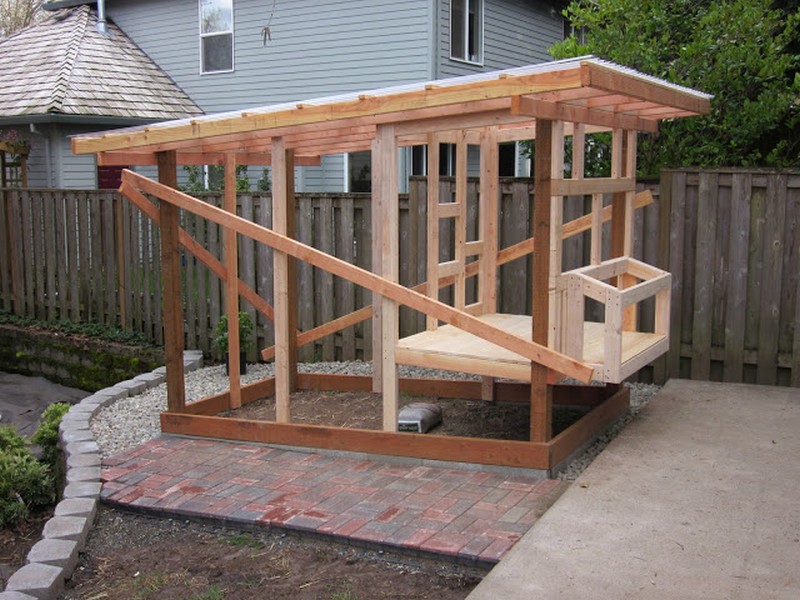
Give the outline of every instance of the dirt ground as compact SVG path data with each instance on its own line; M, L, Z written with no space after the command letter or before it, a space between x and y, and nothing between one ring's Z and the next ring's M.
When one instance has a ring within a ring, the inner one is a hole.
M36 511L30 515L29 519L16 525L0 529L0 591L4 588L6 581L11 574L24 564L28 551L41 539L41 533L45 523L53 515L53 508L49 507L43 510Z
M525 441L529 439L530 425L530 404L523 402L488 402L479 400L441 399L434 400L442 409L442 423L429 432L433 434ZM292 422L300 424L308 424L379 430L382 426L381 394L367 392L301 391L291 394ZM235 410L223 412L223 416L256 420L275 420L275 402L274 397L260 399ZM554 435L559 433L586 413L587 408L555 406L553 418ZM400 406L415 402L428 402L432 399L401 394Z
M336 600L398 599L433 599L452 600L465 598L486 573L482 570L412 556L383 552L270 530L243 532L213 525L180 520L160 519L101 508L80 563L60 600L138 599L245 600L253 599Z

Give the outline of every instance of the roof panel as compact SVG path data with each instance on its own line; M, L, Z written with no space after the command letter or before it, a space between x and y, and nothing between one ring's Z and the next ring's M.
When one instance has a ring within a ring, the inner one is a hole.
M72 148L79 153L128 150L135 149L143 153L169 149L218 152L223 148L230 151L269 147L269 137L286 136L298 153L313 153L318 140L304 134L324 131L339 142L326 142L317 153L331 153L370 146L363 134L347 134L354 127L372 127L388 123L402 124L408 130L415 129L408 124L425 122L427 130L456 128L461 119L470 128L504 124L508 128L515 119L527 132L536 117L589 123L594 126L635 128L653 130L659 119L709 112L710 95L683 87L592 57L570 59L437 81L417 83L268 106L76 137ZM595 99L598 108L587 107L587 98ZM617 114L617 107L624 107L624 114ZM532 112L520 112L521 105ZM584 106L569 105L576 101ZM519 104L524 97L530 101Z

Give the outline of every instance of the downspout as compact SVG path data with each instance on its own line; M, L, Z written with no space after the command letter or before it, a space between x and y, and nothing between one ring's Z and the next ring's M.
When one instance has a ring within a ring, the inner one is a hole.
M107 23L105 5L105 0L97 0L97 5L98 21L96 27L99 33L106 35L110 35L107 27Z

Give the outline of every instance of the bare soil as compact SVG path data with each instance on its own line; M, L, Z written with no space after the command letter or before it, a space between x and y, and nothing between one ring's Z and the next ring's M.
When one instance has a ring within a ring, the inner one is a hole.
M245 532L203 523L150 517L101 508L80 563L60 600L150 599L236 600L289 598L297 600L435 599L452 600L465 598L486 573L482 570L418 557L383 552L272 530Z
M49 507L32 513L27 520L0 530L0 591L4 588L7 580L16 570L25 564L25 558L32 547L41 539L41 535L44 525L53 513L53 508Z
M530 404L523 402L490 402L478 400L448 399L432 399L402 394L400 402L401 408L409 403L432 401L442 408L442 424L431 430L431 434L528 441L530 432ZM301 391L291 394L291 415L294 423L378 430L382 427L381 395L369 392ZM260 399L235 410L225 411L222 416L255 420L275 420L275 397ZM553 420L554 434L558 434L585 414L588 408L555 406Z

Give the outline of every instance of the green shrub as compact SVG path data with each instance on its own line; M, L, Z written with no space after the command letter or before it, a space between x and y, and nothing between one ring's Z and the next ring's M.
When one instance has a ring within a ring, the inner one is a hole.
M51 504L55 499L53 480L48 466L36 460L26 447L21 450L16 448L9 450L0 450L0 527L16 522L27 517L31 508ZM3 432L5 438L8 432Z
M0 429L0 452L12 454L27 452L27 442L25 438L19 434L13 426L2 426Z
M59 455L58 443L59 441L58 431L60 423L63 417L69 410L71 405L66 403L54 403L49 406L43 411L39 428L31 439L32 443L39 445L43 451L43 460L51 466L55 465Z

